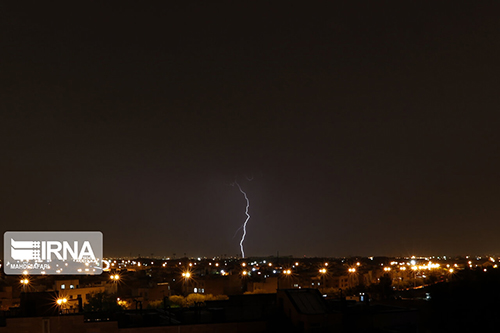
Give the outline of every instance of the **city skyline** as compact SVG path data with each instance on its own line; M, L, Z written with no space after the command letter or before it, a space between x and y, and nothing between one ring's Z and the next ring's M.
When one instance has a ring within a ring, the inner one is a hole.
M498 93L500 24L493 9L483 4L452 5L442 4L292 4L251 5L195 2L172 4L96 4L57 6L43 3L28 8L4 3L0 16L4 49L0 54L0 141L0 217L3 232L33 230L102 230L105 257L167 255L210 256L240 254L241 227L246 219L246 200L234 184L236 180L248 196L250 217L244 244L246 257L280 254L314 257L500 254L498 246L500 183Z

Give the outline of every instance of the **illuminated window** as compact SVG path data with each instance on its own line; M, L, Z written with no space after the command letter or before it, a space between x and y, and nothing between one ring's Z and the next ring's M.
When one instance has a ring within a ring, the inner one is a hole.
M61 284L61 288L60 286L61 289L65 289L65 284Z
M74 289L74 285L71 284L70 287L70 289Z

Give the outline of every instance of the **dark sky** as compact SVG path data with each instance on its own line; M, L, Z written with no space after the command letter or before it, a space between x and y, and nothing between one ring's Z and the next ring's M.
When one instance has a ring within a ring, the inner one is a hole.
M247 256L285 254L316 256L440 254L499 254L500 184L499 128L500 24L498 9L474 2L462 6L453 1L446 4L359 2L352 6L333 2L252 2L246 5L229 2L118 2L107 5L95 0L54 7L45 2L15 8L4 1L0 3L0 217L2 233L8 230L101 230L104 234L105 255L173 255L203 256L239 254L239 234L233 236L244 220L245 199L232 183L236 178L250 198L250 219L245 247Z

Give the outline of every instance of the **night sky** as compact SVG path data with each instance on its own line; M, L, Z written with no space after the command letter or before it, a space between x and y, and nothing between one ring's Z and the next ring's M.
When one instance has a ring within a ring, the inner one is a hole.
M340 2L246 2L136 2L113 2L88 1L55 6L45 2L15 7L3 1L0 5L0 232L31 230L102 230L106 256L184 256L238 255L241 231L232 237L244 221L245 199L233 184L236 179L250 198L250 214L245 249L247 256L288 255L302 256L499 254L500 210L500 113L500 23L498 9L474 2L461 6L454 2L405 5L373 1L341 6Z

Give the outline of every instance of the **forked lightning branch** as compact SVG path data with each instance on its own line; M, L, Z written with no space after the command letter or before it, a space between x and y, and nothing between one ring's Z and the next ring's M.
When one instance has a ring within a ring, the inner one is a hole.
M238 187L239 191L243 194L246 202L245 212L246 216L246 219L241 227L239 227L243 229L243 234L240 241L240 246L241 254L242 258L245 258L245 254L243 245L247 233L247 229L246 229L248 222L250 218L249 210L250 204L247 194L243 191L241 187L237 181L233 183Z

